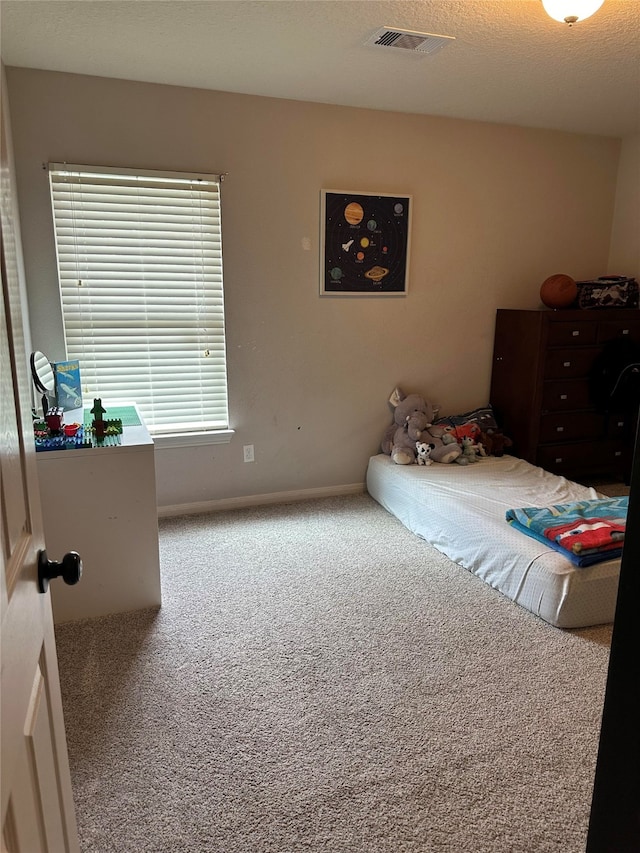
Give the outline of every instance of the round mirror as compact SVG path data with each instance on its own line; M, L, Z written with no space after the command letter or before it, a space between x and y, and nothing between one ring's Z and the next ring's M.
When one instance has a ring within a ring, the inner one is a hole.
M42 352L37 351L30 354L30 362L33 381L37 390L42 393L53 393L55 389L55 382L53 369L48 359Z

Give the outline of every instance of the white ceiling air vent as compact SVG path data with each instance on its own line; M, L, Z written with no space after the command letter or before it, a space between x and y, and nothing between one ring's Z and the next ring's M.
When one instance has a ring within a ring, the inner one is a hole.
M388 27L384 27L375 32L364 44L377 47L394 48L406 50L416 53L433 54L455 39L455 37L403 30Z

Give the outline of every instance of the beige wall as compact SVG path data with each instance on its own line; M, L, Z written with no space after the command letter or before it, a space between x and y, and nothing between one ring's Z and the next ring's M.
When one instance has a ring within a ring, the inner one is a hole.
M386 401L395 384L429 397L450 414L488 401L495 311L497 307L539 307L539 285L550 273L565 272L581 279L607 272L620 142L612 139L455 120L364 110L12 68L8 73L33 343L54 359L64 356L45 162L50 161L229 173L223 189L224 252L231 424L237 433L231 444L156 451L159 506L360 483L390 417ZM409 295L405 298L319 298L319 194L320 188L411 193L414 207ZM242 445L255 444L256 463L242 463ZM303 238L311 240L311 251L303 249Z
M609 274L633 275L640 281L640 134L623 139L619 169L618 185L612 231L611 250L609 260Z

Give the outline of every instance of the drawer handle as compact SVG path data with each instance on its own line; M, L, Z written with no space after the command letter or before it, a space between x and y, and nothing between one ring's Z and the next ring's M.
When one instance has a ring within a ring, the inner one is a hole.
M560 396L560 400L564 400L568 399L568 395L566 394L561 394Z
M626 329L622 330L622 335L628 335L630 330L629 329Z
M562 463L563 461L563 457L558 457L555 459L555 463L558 464Z
M562 426L558 426L556 429L557 432L562 432L564 431L564 427Z
M623 421L619 421L617 424L618 427L623 427L625 422Z
M574 330L573 332L572 330L572 336L579 336L580 332L578 330Z
M617 451L613 454L617 457L621 456L622 454L622 452L621 451Z
M563 363L564 368L565 367L569 367L571 366L571 362L569 361L567 361Z

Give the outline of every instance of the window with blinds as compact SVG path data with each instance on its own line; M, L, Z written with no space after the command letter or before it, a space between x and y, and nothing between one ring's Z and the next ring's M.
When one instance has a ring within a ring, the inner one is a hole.
M50 164L49 169L61 299L68 359L79 359L84 397L136 401L151 433L158 435L228 429L220 191L220 176L198 175Z

